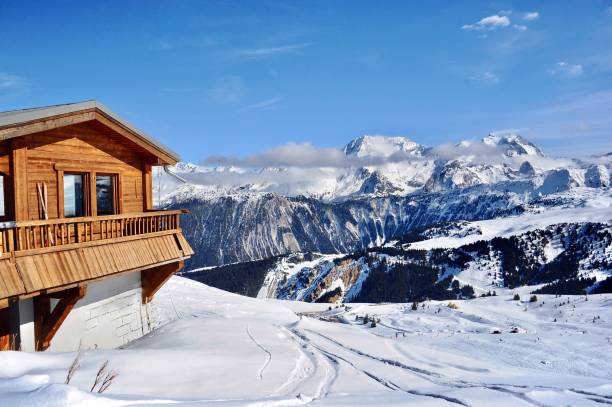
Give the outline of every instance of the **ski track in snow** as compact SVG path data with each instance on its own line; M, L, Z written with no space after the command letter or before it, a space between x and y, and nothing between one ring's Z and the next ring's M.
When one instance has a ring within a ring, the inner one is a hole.
M567 389L549 386L538 386L479 383L462 380L454 380L434 372L410 366L396 360L377 357L342 343L328 336L310 329L304 329L309 333L317 336L331 343L341 350L349 351L357 356L364 357L391 366L406 370L436 385L452 389L463 388L481 388L508 394L532 405L538 407L553 407L555 406L539 402L525 394L532 390L551 390L561 392ZM318 345L314 345L321 351L325 352L338 359L343 361L389 389L404 391L411 394L442 399L454 404L469 406L465 401L435 393L404 389L389 379L385 379L365 370L358 368L355 363ZM568 388L570 392L591 396L590 400L605 404L612 404L612 397ZM469 371L479 371L476 369L465 369ZM512 390L512 388L517 388L525 391ZM596 400L595 396L601 398ZM305 334L303 337L308 338Z
M253 343L263 351L267 355L267 359L266 360L260 369L258 373L259 379L263 381L263 373L270 363L272 359L272 353L260 344L253 336L250 331L249 326L247 323L246 328L246 332L249 337Z

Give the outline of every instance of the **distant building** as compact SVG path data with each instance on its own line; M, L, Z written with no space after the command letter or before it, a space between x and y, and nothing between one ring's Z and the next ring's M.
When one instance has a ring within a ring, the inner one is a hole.
M0 257L0 349L47 350L65 351L93 347L112 348L151 332L155 317L149 304L155 293L183 264L193 253L179 226L180 211L157 211L153 209L152 186L152 167L175 164L179 159L177 155L119 118L97 101L12 111L0 113Z

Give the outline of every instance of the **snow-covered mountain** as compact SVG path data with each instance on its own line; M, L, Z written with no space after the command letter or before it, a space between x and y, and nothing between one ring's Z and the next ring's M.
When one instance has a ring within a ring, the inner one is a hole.
M576 186L590 186L609 183L612 157L602 156L594 163L571 159L559 159L546 156L538 147L517 134L491 134L478 141L463 141L457 144L426 147L404 137L364 136L352 140L338 152L345 157L335 166L328 163L312 167L291 166L275 167L205 166L179 162L173 170L194 184L208 187L190 192L223 195L246 192L276 193L287 197L304 196L331 202L361 197L384 196L401 196L420 191L445 191L478 185L512 181L531 180L538 186L543 184L547 176L558 177L554 170L568 170L571 180L566 181ZM167 202L172 200L176 194L185 194L185 190L177 191L178 183L167 179L161 187L161 194Z
M189 182L184 185L165 175L156 184L157 192L166 206L186 207L192 211L184 220L185 233L197 252L187 267L192 268L240 262L299 252L348 253L379 245L414 229L452 221L491 219L556 207L579 207L609 201L612 157L599 157L592 161L549 157L519 134L490 134L478 141L464 141L456 144L427 147L403 137L363 136L348 143L343 149L323 152L331 157L320 164L272 166L255 168L234 163L230 165L208 166L180 163L173 170Z
M404 153L421 157L427 149L406 137L392 137L377 135L365 135L355 139L350 142L343 148L343 152L348 156L363 157L389 157L398 153Z

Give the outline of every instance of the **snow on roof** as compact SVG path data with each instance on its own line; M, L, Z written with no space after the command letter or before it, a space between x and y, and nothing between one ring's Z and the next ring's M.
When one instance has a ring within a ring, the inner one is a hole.
M179 155L152 137L141 131L112 111L100 102L94 100L31 108L0 112L0 128L9 128L21 124L41 120L50 117L87 110L96 109L118 122L124 127L147 143L152 145L159 150L178 161L180 160ZM10 137L0 136L0 139L5 139Z

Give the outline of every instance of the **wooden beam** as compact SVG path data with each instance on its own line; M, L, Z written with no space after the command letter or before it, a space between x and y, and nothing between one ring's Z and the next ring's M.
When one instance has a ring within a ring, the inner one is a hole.
M8 313L9 343L9 348L12 350L18 350L21 348L20 325L19 298L13 297L9 299Z
M15 218L16 221L24 221L29 219L28 192L27 163L27 147L15 140L11 145L11 154L10 159L11 173L13 181L13 206Z
M96 171L91 171L93 172L89 172L86 178L88 178L89 184L88 190L89 194L88 200L89 206L89 211L87 215L97 217L97 199L96 176Z
M91 110L86 110L79 113L71 113L49 117L42 120L36 120L29 122L23 123L17 126L11 126L4 128L0 128L0 139L4 140L53 129L60 127L66 126L93 120L95 119L95 112L92 108Z
M153 298L155 294L172 275L182 269L184 265L184 261L180 261L142 271L141 272L142 298L142 303L145 304L149 303Z
M34 315L35 337L35 346L37 351L45 351L50 345L51 341L77 302L86 295L86 286L79 286L70 289L50 294L45 294L34 298ZM53 298L59 300L51 312L50 305L50 301Z
M143 195L144 199L143 200L144 204L143 211L149 211L153 209L153 199L152 188L153 184L152 173L152 166L148 164L145 164L143 170L143 183L142 181L143 189Z
M9 330L9 321L8 308L2 308L0 311L0 351L4 351L11 350L11 338Z
M56 174L57 190L57 208L58 218L64 218L64 203L65 205L64 198L64 170L58 170Z

